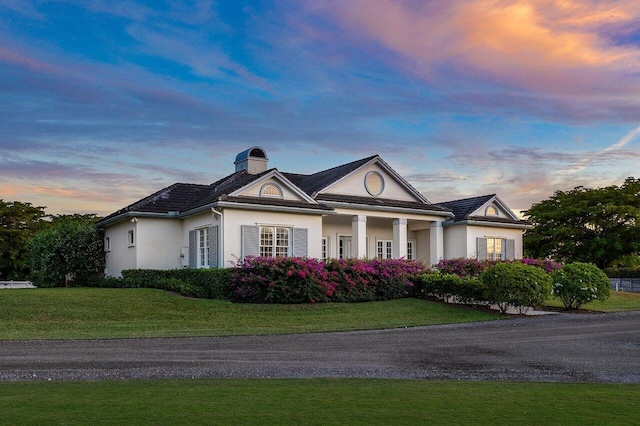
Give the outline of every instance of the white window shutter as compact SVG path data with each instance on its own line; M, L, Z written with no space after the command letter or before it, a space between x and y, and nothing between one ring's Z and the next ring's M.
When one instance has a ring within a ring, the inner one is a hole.
M209 268L215 268L219 267L218 262L218 240L219 242L218 233L218 225L209 228Z
M196 234L195 230L191 230L190 232L189 230L189 268L193 268L197 267L197 251L196 238Z
M242 257L251 256L259 256L259 246L260 242L259 237L259 226L242 225Z
M293 257L308 257L308 232L307 228L293 228Z
M486 260L487 258L487 238L477 238L477 259L480 260Z
M515 258L515 240L513 239L507 239L506 242L506 260L514 260Z

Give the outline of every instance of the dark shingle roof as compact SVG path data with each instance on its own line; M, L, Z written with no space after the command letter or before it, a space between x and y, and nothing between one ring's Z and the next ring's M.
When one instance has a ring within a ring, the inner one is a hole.
M472 213L479 209L486 203L496 196L496 194L489 194L486 195L462 199L444 202L438 204L451 210L455 214L454 222L458 222L462 221L471 220L495 223L528 225L532 224L529 221L509 218L489 216L479 215L472 216Z
M449 209L455 214L455 221L465 220L471 214L495 196L495 194L486 195L468 198L450 201L438 203L439 205Z
M283 173L284 176L305 192L311 196L316 192L328 186L349 174L378 156L374 155L366 158L335 167L309 175L296 174L290 173Z

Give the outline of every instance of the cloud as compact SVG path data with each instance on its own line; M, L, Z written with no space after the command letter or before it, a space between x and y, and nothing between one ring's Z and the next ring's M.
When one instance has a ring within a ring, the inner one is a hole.
M405 70L439 87L453 83L464 94L465 88L482 82L490 87L514 90L519 95L538 94L538 102L546 103L540 95L572 99L572 103L585 102L601 105L604 101L611 107L629 102L637 112L640 77L637 72L640 62L640 48L630 45L616 45L604 28L610 32L640 20L640 9L635 1L607 2L567 0L555 0L540 2L521 0L502 1L494 0L443 0L428 2L398 2L390 0L355 0L350 2L326 1L321 6L363 46L387 63L401 64ZM384 49L377 53L373 48L376 44ZM485 100L491 100L490 92L485 94Z

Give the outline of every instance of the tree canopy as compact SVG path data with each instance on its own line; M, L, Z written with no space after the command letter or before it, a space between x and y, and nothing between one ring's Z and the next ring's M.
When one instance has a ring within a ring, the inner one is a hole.
M534 228L526 232L524 240L526 254L531 257L548 258L561 262L582 262L593 263L602 268L623 257L640 253L640 180L629 176L622 185L593 189L577 187L569 191L557 191L550 198L535 204L524 214L534 224Z
M43 207L36 207L30 204L17 201L5 201L0 198L0 279L25 279L27 274L28 254L27 244L36 233L48 226L47 217Z
M105 260L103 245L102 233L95 225L95 215L55 216L49 228L37 234L29 243L29 254L30 276L35 285L42 287L48 287L68 285L72 282L76 284L85 284L89 278L103 272Z

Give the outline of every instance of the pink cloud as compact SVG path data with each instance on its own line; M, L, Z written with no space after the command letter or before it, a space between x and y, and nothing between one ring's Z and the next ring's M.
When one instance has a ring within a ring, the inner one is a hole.
M462 75L520 89L573 95L614 93L620 96L638 92L637 85L629 87L632 77L627 76L640 65L640 49L628 46L616 46L599 34L602 26L624 26L640 19L640 9L634 1L608 2L565 0L554 0L543 2L520 0L505 1L491 0L444 0L425 3L399 2L388 0L354 0L349 2L328 1L323 4L337 22L349 29L355 37L372 39L385 48L398 54L404 68L424 78L439 78L442 69L454 69Z

